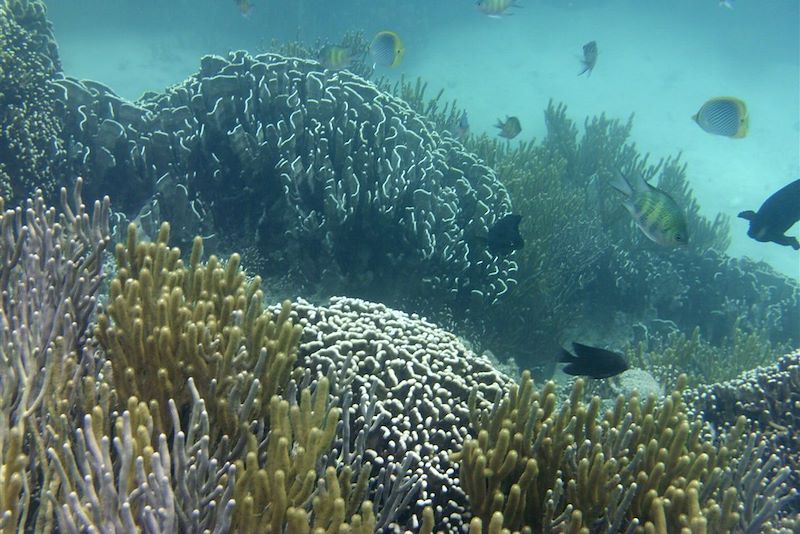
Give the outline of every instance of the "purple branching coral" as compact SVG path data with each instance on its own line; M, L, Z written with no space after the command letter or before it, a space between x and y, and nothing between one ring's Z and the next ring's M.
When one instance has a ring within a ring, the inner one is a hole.
M0 528L14 528L25 516L36 492L48 482L44 449L48 440L58 439L55 430L59 416L69 413L76 391L80 357L103 277L101 256L108 242L109 199L96 202L91 217L80 200L81 180L78 179L71 202L65 189L61 190L62 213L47 207L41 191L23 206L0 214L0 301L0 467L5 482L0 501Z

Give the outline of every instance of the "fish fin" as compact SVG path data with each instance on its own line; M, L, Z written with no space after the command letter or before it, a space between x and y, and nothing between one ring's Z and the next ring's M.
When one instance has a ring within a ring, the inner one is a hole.
M563 348L559 354L558 363L574 363L578 361L578 357L574 355L567 350Z
M628 179L621 171L617 170L616 175L609 183L612 187L627 197L631 196L634 191Z
M790 247L795 250L800 250L800 242L798 242L797 238L793 236L788 236L782 235L772 240L777 244Z
M740 124L736 132L733 136L735 138L743 138L747 135L749 128L749 116L745 115Z
M755 218L756 214L754 211L750 210L739 212L738 217L746 220L751 221Z

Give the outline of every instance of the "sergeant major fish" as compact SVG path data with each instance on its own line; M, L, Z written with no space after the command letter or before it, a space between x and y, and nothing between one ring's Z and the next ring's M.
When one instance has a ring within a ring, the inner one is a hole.
M477 4L479 11L480 11L490 17L495 18L499 18L503 16L511 15L511 13L506 12L512 7L521 7L516 2L516 0L478 0Z
M318 60L327 70L341 70L349 67L352 59L352 53L349 48L333 45L327 45L322 48L318 55Z
M780 245L789 246L796 250L800 250L800 243L796 237L784 235L792 226L800 220L800 180L795 180L774 193L766 199L756 213L750 210L739 213L738 217L750 221L748 236L760 242L773 242Z
M647 183L639 174L633 184L619 171L618 177L610 184L625 196L623 204L630 213L637 225L648 238L661 245L671 247L688 245L688 232L686 220L683 212L676 202L665 192Z

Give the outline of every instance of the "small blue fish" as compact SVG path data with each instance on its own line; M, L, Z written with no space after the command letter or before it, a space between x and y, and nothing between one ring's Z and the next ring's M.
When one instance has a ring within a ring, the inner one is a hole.
M460 141L464 141L469 134L470 127L468 119L467 112L463 111L458 123L454 129L453 133L456 138Z

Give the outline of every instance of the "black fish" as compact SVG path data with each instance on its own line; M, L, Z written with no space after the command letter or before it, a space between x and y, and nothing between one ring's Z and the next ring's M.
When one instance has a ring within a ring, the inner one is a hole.
M800 244L795 236L786 236L785 232L800 220L800 180L796 180L771 195L756 212L750 210L741 212L737 216L750 221L748 236L760 242L772 242L786 246L790 246L796 250L800 249Z
M519 231L519 226L522 216L517 214L508 214L496 222L493 226L489 228L486 243L490 252L496 256L504 256L524 247L524 242Z
M619 353L574 342L572 346L577 356L562 348L559 359L559 363L567 363L563 370L565 373L576 376L587 376L598 379L612 377L628 369L628 363Z
M583 45L583 52L584 56L582 60L584 68L579 74L579 76L583 74L588 72L587 76L589 76L593 70L594 66L595 66L598 54L598 49L595 40Z

